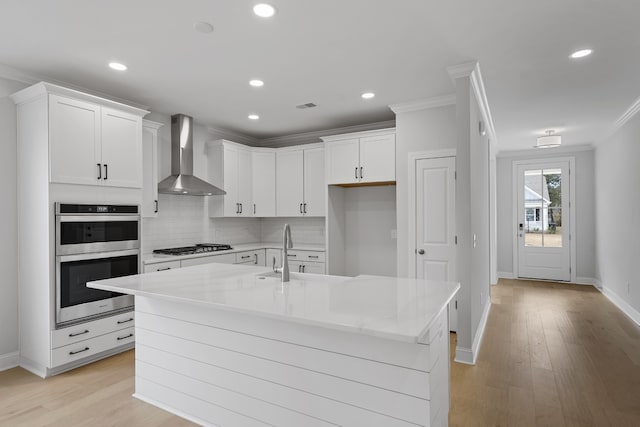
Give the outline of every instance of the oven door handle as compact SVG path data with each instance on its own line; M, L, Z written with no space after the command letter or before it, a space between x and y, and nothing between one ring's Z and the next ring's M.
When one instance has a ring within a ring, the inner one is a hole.
M56 256L57 262L69 262L96 259L115 258L115 257L135 255L140 255L139 249L134 249L130 250L113 251L103 252L81 254L67 255L62 255Z
M123 222L127 221L132 222L136 222L140 220L140 216L138 215L125 214L117 215L118 214L110 215L61 215L55 215L59 222L116 222L114 221Z

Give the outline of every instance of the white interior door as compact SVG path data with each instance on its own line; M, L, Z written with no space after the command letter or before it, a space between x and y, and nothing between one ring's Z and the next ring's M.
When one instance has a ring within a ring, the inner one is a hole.
M416 278L440 281L456 281L455 206L455 157L438 158L417 160L416 167L416 257ZM450 330L457 331L457 300L450 305Z
M524 164L517 165L517 210L516 227L518 246L518 277L563 281L571 281L571 254L569 241L570 231L569 181L570 165L568 161Z

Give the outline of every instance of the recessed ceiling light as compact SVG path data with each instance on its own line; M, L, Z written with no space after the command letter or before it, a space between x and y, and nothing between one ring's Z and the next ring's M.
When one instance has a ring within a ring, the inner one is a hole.
M361 97L364 99L371 99L375 97L375 94L372 92L366 92L361 95Z
M213 32L214 28L211 24L203 21L198 21L200 22L195 22L193 25L194 29L199 32L205 34Z
M252 79L254 80L250 80L249 84L254 87L261 87L265 84L264 83L262 80L256 79Z
M272 5L264 3L259 3L261 4L256 4L253 9L253 12L258 16L265 18L272 17L275 13L275 9Z
M570 58L575 59L583 58L592 54L592 49L583 49L573 52L570 56Z
M127 66L121 63L115 62L110 62L109 65L109 67L115 70L119 71L123 71L127 70Z
M255 114L251 114L247 117L251 120L258 120L260 118L259 115Z

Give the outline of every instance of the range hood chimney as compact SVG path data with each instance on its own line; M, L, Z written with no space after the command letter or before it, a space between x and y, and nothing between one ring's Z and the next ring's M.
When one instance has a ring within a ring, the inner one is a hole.
M225 195L225 191L194 176L193 175L193 118L183 114L171 115L171 175L163 180L158 185L158 193L166 194L200 196Z

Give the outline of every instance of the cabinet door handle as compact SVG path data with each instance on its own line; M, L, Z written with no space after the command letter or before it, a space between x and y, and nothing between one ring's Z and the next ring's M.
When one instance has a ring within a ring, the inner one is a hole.
M254 202L253 207L253 213L255 216L256 212L256 205Z
M67 336L71 337L74 337L82 335L89 333L89 330L83 330L85 331L75 333L71 333Z
M302 272L302 265L299 265L299 272Z
M106 164L104 164L104 178L102 179L107 180L108 178L108 165Z
M153 201L155 202L155 208L154 212L157 213L158 213L159 209L158 200Z
M135 334L131 333L127 335L122 337L117 337L117 341L122 340L133 337L134 335Z
M99 163L97 163L98 172L98 176L97 179L100 180L102 179L102 165Z
M363 179L363 168L361 165L360 170L360 179Z
M302 265L302 272L305 273L306 271L305 272L306 268L306 265Z
M117 324L121 324L128 323L134 321L134 318L130 318L126 320L121 320L117 321Z
M255 258L255 263L253 264L257 265L258 263L258 254L254 254Z
M239 210L240 208L239 213L241 214L243 210L243 206L242 203L239 203Z
M358 167L355 167L355 178L357 181L358 177Z
M307 203L303 203L303 213L305 213L306 215L307 211Z
M71 351L70 350L69 355L75 355L89 350L90 349L89 347L85 347L84 349L76 351Z
M236 203L236 214L239 214L240 212L240 204L238 203Z
M301 203L300 206L300 213L303 213L303 203Z

